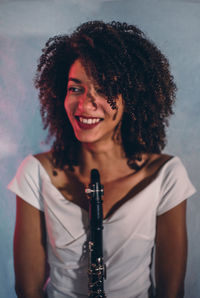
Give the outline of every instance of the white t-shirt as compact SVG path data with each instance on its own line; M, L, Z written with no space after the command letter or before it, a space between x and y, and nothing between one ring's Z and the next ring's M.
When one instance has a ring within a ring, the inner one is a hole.
M104 220L103 240L104 244L104 259L107 269L107 278L104 283L105 287L105 292L108 298L147 298L150 285L150 269L152 249L154 245L156 224L156 217L166 212L194 194L195 190L189 179L186 171L182 163L178 157L173 157L163 165L152 182L133 197L127 201L109 217ZM88 260L87 243L89 231L89 227L88 212L72 202L66 199L52 183L48 174L39 161L34 156L30 155L24 159L19 168L16 175L7 187L27 202L36 208L44 212L45 216L47 233L48 260L50 267L50 277L47 288L49 298L58 298L87 297L87 274Z

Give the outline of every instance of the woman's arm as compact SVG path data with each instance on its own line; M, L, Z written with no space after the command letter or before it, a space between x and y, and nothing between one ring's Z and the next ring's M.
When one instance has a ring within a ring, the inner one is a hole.
M17 204L16 223L14 239L14 260L15 274L16 282L15 287L18 298L44 298L43 287L45 282L46 274L46 264L45 243L46 239L45 234L44 213L39 210L33 207L29 204L19 197L17 197Z
M155 267L156 283L156 298L180 298L184 297L184 279L186 270L187 250L187 243L186 220L186 200L174 208L167 212L157 217L157 226L156 249L156 263Z

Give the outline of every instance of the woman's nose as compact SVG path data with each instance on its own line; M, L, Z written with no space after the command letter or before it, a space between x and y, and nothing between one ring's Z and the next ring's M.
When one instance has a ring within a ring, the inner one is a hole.
M79 101L79 109L84 110L95 110L97 109L97 105L95 99L95 97L90 93L83 93Z

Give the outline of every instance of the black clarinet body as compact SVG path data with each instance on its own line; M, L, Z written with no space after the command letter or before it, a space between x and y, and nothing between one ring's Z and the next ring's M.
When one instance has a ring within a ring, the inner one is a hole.
M106 297L104 290L104 285L105 271L105 267L103 259L103 209L102 205L103 187L100 182L100 176L98 170L94 169L91 172L91 182L89 186L90 187L85 190L89 197L89 212L90 230L89 243L88 247L89 251L88 270L88 297L93 298L102 298Z

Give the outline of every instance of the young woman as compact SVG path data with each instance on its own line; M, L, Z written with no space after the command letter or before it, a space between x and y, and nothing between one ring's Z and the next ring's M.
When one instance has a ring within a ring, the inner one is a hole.
M45 294L50 298L79 297L87 297L88 233L89 235L88 204L84 189L90 182L90 171L94 168L98 169L104 189L103 205L104 241L104 259L107 269L107 278L105 282L105 293L108 298L146 298L152 295L152 285L150 271L154 246L155 248L155 298L181 298L184 294L184 279L186 268L187 247L186 224L186 199L194 193L194 189L179 158L160 153L165 146L165 130L169 116L173 113L172 108L175 98L176 89L167 60L156 46L136 27L125 23L93 21L82 24L73 34L53 37L46 44L38 66L35 83L40 92L41 113L45 128L49 128L49 137L55 137L51 151L26 157L9 187L17 196L17 213L14 243L14 257L16 281L16 292L18 297L35 298L44 297L44 285L47 279Z

